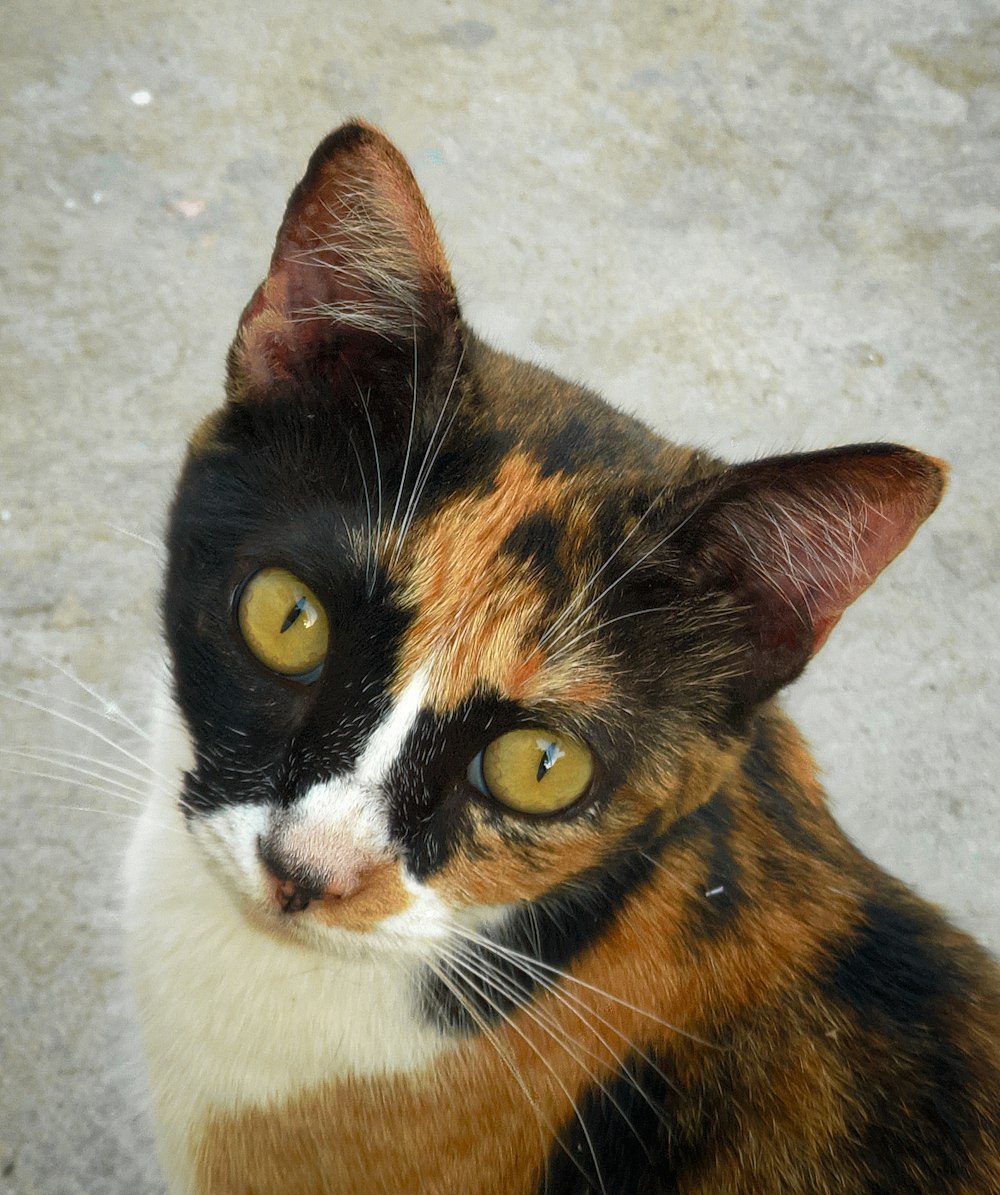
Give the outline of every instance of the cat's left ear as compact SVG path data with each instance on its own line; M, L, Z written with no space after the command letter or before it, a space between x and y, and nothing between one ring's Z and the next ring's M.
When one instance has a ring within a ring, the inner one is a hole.
M421 192L403 156L379 130L362 122L350 122L330 134L313 153L305 174L289 199L266 277L243 312L229 359L229 394L236 401L266 398L278 386L304 378L347 385L373 369L388 370L413 359L415 348L425 363L439 340L456 324L458 307L445 256Z
M769 459L731 468L677 495L682 518L672 539L687 560L690 578L698 590L728 593L746 628L745 657L738 686L745 702L764 700L794 678L819 649L845 610L901 551L937 505L944 490L947 466L941 461L893 444L871 444Z

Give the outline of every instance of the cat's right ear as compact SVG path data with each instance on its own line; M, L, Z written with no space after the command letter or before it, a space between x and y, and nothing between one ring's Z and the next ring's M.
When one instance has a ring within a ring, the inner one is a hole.
M243 312L229 358L229 398L237 402L265 401L304 383L327 390L372 384L372 375L404 370L416 357L421 368L429 368L437 349L457 324L458 307L445 256L423 197L403 156L379 130L362 122L351 122L331 133L313 153L305 174L289 199L266 277Z

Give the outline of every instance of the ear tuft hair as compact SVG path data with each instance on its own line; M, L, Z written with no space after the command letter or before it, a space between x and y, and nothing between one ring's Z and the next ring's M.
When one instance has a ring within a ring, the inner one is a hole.
M317 366L317 361L350 367L371 355L373 342L412 354L414 342L440 336L458 317L457 303L445 256L423 197L403 156L377 128L357 120L331 133L316 149L286 208L267 275L244 310L230 357L230 398L239 401L267 396L269 388Z
M769 459L736 467L688 489L681 502L691 512L681 538L700 588L728 590L748 613L751 647L746 697L761 700L794 678L821 646L845 610L898 554L937 505L944 490L947 466L941 461L896 445L872 444Z

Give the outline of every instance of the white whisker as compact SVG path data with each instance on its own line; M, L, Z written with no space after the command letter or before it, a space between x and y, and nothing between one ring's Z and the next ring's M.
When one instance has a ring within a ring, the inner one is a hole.
M435 443L441 423L448 406L460 374L465 355L465 345L463 344L456 368L442 404L414 482L393 553L393 561L397 561L406 536L412 524L420 498L461 406L461 400L456 406L439 440Z
M25 755L32 754L35 758L57 762L63 759L70 761L78 761L99 765L106 770L134 779L142 785L144 792L149 779L147 776L108 761L100 757L83 754L67 749L31 746L19 748L0 748L0 753Z
M137 541L149 547L162 556L164 547L162 542L151 539L133 530L111 523L105 525L117 533Z
M134 796L129 796L122 792L114 791L104 786L91 783L70 775L15 768L5 765L0 765L0 771L9 774L53 781L75 787L87 789L107 796L116 798L144 808L145 803Z
M411 409L408 436L403 466L396 498L389 522L389 532L396 531L396 520L402 500L412 450L415 427L417 402L417 341L414 329L414 354Z
M155 769L142 758L91 726L58 710L52 709L13 691L0 689L0 697L32 708L82 730L96 738L145 769L152 775L156 775Z
M564 981L581 987L624 1007L677 1034L706 1047L716 1049L720 1048L708 1041L665 1020L648 1010L634 1004L606 990L581 979L562 969L546 963L540 959L534 959L512 948L504 946L474 931L469 931L455 926L452 930L456 935L485 948L496 951L511 960L535 967Z
M43 701L56 702L73 709L78 710L91 716L110 723L123 731L127 731L131 735L139 734L130 723L120 717L101 709L97 709L91 704L83 702L39 688L29 688L27 684L22 682L20 689L21 694ZM11 690L12 699L16 700L17 691ZM148 737L145 733L141 733L142 740L148 741ZM5 694L0 690L0 697Z
M560 985L557 977L541 974L538 969L538 960L523 957L511 958L494 950L498 958L503 958L511 965L520 969L592 1030L613 1056L618 1057L612 1045L595 1029L590 1018L596 1019L624 1043L658 1075L669 1088L680 1093L679 1089L654 1061L652 1057L625 1033L604 1017L590 1004L573 992ZM660 1111L647 1093L623 1067L622 1073L628 1077L638 1092L658 1115ZM487 940L479 942L480 949L494 949L495 945Z
M367 590L368 596L372 596L377 568L377 559L384 538L383 517L383 479L377 439L366 396L354 374L350 371L365 417L372 445L377 485L377 508L374 537L369 546L372 563L372 571Z
M554 639L552 643L557 643L567 635L580 620L604 598L607 594L644 563L655 552L661 548L681 530L701 509L707 499L697 504L689 514L669 532L659 539L628 568L621 573L593 599L576 616Z
M574 607L624 548L633 535L638 531L642 524L666 492L667 487L663 486L647 506L644 512L614 550L607 558L602 565L593 572L584 584L574 595L572 600L563 611L546 630L541 637L540 643L544 644L559 626L564 619L569 616Z
M444 969L439 967L432 960L427 960L428 969L455 998L488 1039L499 1057L511 1074L535 1114L539 1130L539 1138L544 1148L543 1122L555 1138L557 1132L545 1119L537 1100L528 1087L516 1064L510 1051L504 1047L497 1035L469 1001L463 995L457 984L458 976L450 977Z
M480 978L497 988L513 1002L517 1010L532 1020L545 1032L579 1065L615 1108L623 1120L631 1129L645 1152L645 1143L632 1121L613 1093L600 1077L585 1064L576 1050L582 1051L589 1058L606 1068L608 1060L593 1050L569 1038L567 1032L553 1015L544 1013L537 1005L531 1003L531 993L484 959L465 953L462 958L472 967L488 968L490 975L480 973ZM567 1001L563 1000L565 1007L587 1028L591 1031L610 1056L617 1072L632 1079L633 1086L641 1093L656 1112L656 1106L623 1066L623 1058L594 1027L585 1015L571 1007ZM554 988L543 985L543 990L558 998L560 994ZM631 1041L625 1035L619 1034L629 1046Z
M67 759L54 759L46 754L23 749L0 748L0 754L43 764L71 771L75 774L100 780L122 793L128 793L141 804L145 803L146 792L144 788L128 784L95 769L86 768Z
M547 657L550 664L564 654L578 642L598 633L609 626L622 621L643 615L668 611L672 607L662 606L631 611L600 622L584 630L562 645Z
M366 544L365 567L366 591L370 593L372 584L371 573L373 561L373 532L371 500L367 478L361 461L360 454L353 440L353 435L349 434L348 441L355 457L359 472L365 501L366 513Z
M111 810L84 806L44 802L40 802L34 807L101 815L127 821L138 824L143 815L119 810ZM156 825L159 829L172 833L183 834L179 827L172 826L157 820Z
M133 731L140 737L148 741L149 737L145 729L139 726L126 715L117 705L106 698L94 687L84 682L73 672L53 659L42 656L42 661L54 668L74 683L85 693L96 701L107 716L122 723Z
M572 1095L552 1064L544 1054L514 1022L468 975L467 967L465 984L502 1018L508 1029L517 1034L549 1072L565 1096L580 1126L588 1145L598 1182L603 1195L608 1195L600 1169L595 1146L583 1117ZM589 1182L590 1177L568 1149L563 1149ZM450 954L448 958L452 965L461 966L458 955ZM556 1133L555 1140L561 1143L561 1137Z

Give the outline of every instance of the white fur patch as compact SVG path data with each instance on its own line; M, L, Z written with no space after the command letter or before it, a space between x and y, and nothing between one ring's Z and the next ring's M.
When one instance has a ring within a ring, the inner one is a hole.
M185 824L177 802L185 771L193 765L192 745L179 712L168 697L154 737L156 781L127 858L126 876L129 949L163 1154L172 1191L191 1191L189 1137L210 1109L266 1104L339 1076L413 1071L426 1065L449 1043L425 1021L415 999L420 957L447 936L453 915L430 888L408 879L413 904L368 935L315 925L303 942L258 928L246 914L264 890L256 839L272 814L261 805L228 808ZM373 809L371 800L405 742L420 709L422 689L411 686L373 734L350 776L314 788L303 802L304 817L386 846L385 814ZM285 923L307 924L305 916L294 916Z

